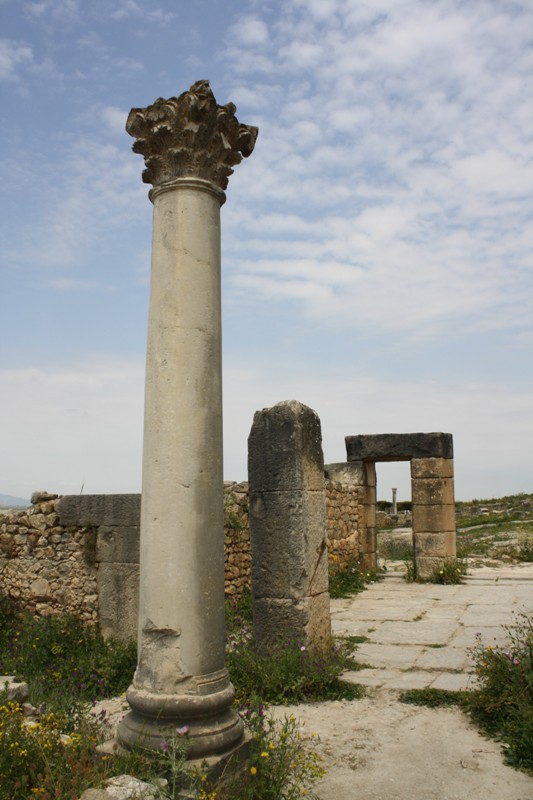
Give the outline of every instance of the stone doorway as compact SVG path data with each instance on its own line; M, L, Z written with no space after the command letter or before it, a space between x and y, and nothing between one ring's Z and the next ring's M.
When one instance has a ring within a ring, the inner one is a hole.
M450 433L427 433L362 435L346 437L347 460L352 470L360 475L364 487L365 505L364 521L361 539L364 562L370 567L377 567L376 486L376 462L409 461L411 474L412 518L414 552L417 575L422 578L428 578L436 568L445 561L456 556L456 540L453 465L453 438Z

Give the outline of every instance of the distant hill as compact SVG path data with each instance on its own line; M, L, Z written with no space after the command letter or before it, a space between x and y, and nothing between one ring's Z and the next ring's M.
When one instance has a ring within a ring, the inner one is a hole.
M0 494L0 507L27 507L31 505L30 500L18 497L2 494Z

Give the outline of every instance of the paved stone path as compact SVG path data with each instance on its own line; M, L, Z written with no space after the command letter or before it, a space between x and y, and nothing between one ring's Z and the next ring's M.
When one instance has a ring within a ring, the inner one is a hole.
M503 644L508 638L506 629L520 613L533 613L533 564L519 564L500 568L482 567L472 569L464 584L447 586L428 584L407 584L399 573L389 573L383 581L372 585L364 592L351 598L331 601L333 634L343 636L365 636L368 640L359 645L355 656L358 662L367 664L369 668L344 674L345 679L362 685L392 689L436 688L456 691L472 687L474 680L471 651L479 634L484 645Z

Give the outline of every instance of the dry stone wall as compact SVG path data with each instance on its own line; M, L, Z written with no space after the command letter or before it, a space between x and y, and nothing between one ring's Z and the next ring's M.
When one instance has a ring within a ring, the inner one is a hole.
M57 495L40 492L32 496L32 505L29 509L0 512L0 592L21 601L32 612L42 616L60 612L70 612L89 622L98 622L98 603L95 556L96 534L94 528L81 526L67 527L60 525L58 510L59 499Z
M347 567L350 562L359 558L361 550L359 533L362 529L364 517L364 487L358 486L348 486L336 481L327 481L326 486L326 502L329 558L340 568Z
M32 506L27 509L0 510L0 593L19 599L32 613L42 616L63 612L74 613L85 621L97 623L105 636L118 635L125 638L136 635L140 495L60 496L39 491L32 498ZM251 582L251 554L248 512L248 483L225 482L224 487L225 596L238 599ZM361 503L361 488L328 479L326 483L326 502L329 548L337 565L343 566L360 556L358 533L364 513Z

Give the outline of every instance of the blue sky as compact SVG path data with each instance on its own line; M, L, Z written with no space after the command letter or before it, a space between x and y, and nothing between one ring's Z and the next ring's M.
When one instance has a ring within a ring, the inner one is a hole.
M209 79L218 103L235 102L239 121L261 128L255 152L234 171L222 211L225 479L246 479L246 442L255 410L285 399L299 399L320 414L326 463L345 460L344 435L384 432L445 431L454 434L457 498L468 499L533 490L532 137L533 6L529 0L165 0L0 0L0 83L2 88L0 366L0 493L27 497L37 488L66 493L140 491L142 447L143 383L149 283L151 207L141 180L142 158L134 154L123 124L130 108L182 93L197 79ZM392 485L409 497L408 464L378 465L378 496L390 499Z

